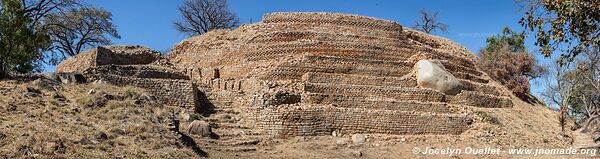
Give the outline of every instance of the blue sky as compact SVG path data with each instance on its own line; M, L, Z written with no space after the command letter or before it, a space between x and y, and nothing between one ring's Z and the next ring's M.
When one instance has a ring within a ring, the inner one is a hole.
M485 46L485 38L498 33L506 26L519 31L523 29L518 23L523 14L513 0L454 0L450 1L436 0L341 0L229 0L230 9L237 14L242 23L256 22L261 20L262 15L269 12L292 11L305 11L336 12L357 14L396 21L405 26L409 27L413 25L418 17L419 10L423 9L440 11L440 21L449 25L449 34L436 34L459 43L474 52ZM131 44L147 46L160 51L166 50L187 37L185 35L176 31L172 22L180 17L176 7L182 4L182 0L87 0L90 5L103 8L113 13L113 20L122 38L113 40L115 44ZM526 42L529 50L535 50L531 36ZM538 91L541 84L534 81L532 85L534 94ZM54 71L54 66L48 66L45 71ZM549 61L536 55L543 63Z

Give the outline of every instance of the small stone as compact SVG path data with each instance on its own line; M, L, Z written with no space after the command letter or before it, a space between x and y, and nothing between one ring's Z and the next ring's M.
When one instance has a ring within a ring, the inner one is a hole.
M355 150L357 151L352 151L352 154L356 157L361 157L363 155L361 151Z
M180 119L185 122L190 121L191 115L187 113L183 112L181 112L180 115Z
M59 139L60 140L50 142L46 142L43 148L43 152L46 153L51 154L55 153L59 153L64 154L66 149L66 147L63 142L63 141Z
M88 94L95 94L96 92L96 90L94 89L92 89L88 91Z
M48 154L54 153L54 150L55 152L57 148L58 150L58 144L54 142L46 142L46 144L44 146L43 151L46 153L50 153Z
M348 143L348 139L339 139L341 140L337 140L336 143L336 144L340 146L347 145Z
M140 100L136 100L138 99L134 100L133 99L132 104L136 105L140 105L144 103Z
M26 86L27 92L28 93L41 94L41 91L29 86L27 88Z
M187 128L187 132L190 134L203 136L201 137L208 137L212 136L213 133L209 123L204 121L196 120L195 119Z
M333 137L336 137L337 136L337 132L335 131L333 131L332 134Z
M108 135L106 133L102 132L99 132L95 134L95 139L99 141L103 141L108 139Z
M366 139L365 135L361 134L355 134L351 137L353 142L357 144L362 144L366 143Z
M92 144L93 142L86 137L83 138L79 140L81 141L78 141L79 144L84 145Z

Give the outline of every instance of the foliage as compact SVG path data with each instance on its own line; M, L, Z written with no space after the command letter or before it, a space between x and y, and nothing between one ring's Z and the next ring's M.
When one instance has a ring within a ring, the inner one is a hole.
M493 124L500 125L500 124L499 120L495 117L490 115L485 112L481 111L475 111L474 114L481 118L484 122L488 122Z
M481 58L479 62L480 67L493 79L498 81L512 90L514 94L522 99L528 99L530 92L529 78L538 78L545 70L537 64L533 56L527 52L524 46L524 35L512 31L508 28L505 28L501 34L487 38L487 46L480 51L480 56Z
M43 30L37 28L32 17L26 16L26 10L19 0L2 0L2 8L0 11L0 78L5 78L12 72L25 73L36 69L39 65L39 61L42 57L42 53L49 44L49 39Z
M5 78L11 73L25 73L33 71L39 71L41 64L45 60L44 53L50 50L53 42L48 33L48 28L44 25L49 15L62 12L71 7L79 6L81 0L2 0L0 11L0 60L0 78Z
M131 88L129 88L125 90L124 96L128 99L136 99L140 97L141 95L137 92Z
M586 120L593 118L597 118L600 114L600 52L597 47L595 48L590 48L586 49L583 53L583 57L578 60L575 67L569 72L573 72L569 75L571 76L567 76L569 81L575 81L578 83L572 89L573 94L570 94L570 99L569 104L571 108L571 112L574 118L577 118L579 122L589 122Z
M535 44L541 47L540 50L546 57L550 57L555 50L562 49L564 52L559 60L560 65L566 62L572 62L577 55L581 53L587 48L591 46L600 46L600 1L594 0L531 0L522 2L527 10L524 17L520 20L520 24L532 32L534 32L537 39Z
M76 55L80 53L85 49L99 45L107 45L111 44L111 38L120 38L115 26L112 22L112 14L104 9L89 7L84 7L80 8L71 8L64 12L57 12L49 15L45 21L45 26L53 41L53 46L49 61L53 64L56 64L66 57Z
M183 6L178 7L178 11L179 10L183 19L183 21L174 22L176 29L183 33L194 35L200 35L205 33L211 30L218 29L227 29L237 27L239 24L239 20L235 14L236 13L231 12L227 6L227 0L186 0Z
M448 25L447 25L443 23L439 22L439 12L435 11L435 12L425 10L421 10L419 14L420 14L418 21L417 21L413 27L414 29L430 34L437 30L439 30L445 33L448 33Z
M202 116L200 114L196 113L193 113L190 115L190 119L191 121L198 120L202 119Z

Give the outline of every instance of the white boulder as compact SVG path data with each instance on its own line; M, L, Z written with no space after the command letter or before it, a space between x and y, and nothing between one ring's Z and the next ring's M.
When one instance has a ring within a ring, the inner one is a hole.
M459 93L463 88L461 82L444 68L439 62L430 60L420 60L415 64L417 75L417 86L434 89L449 95L455 95Z

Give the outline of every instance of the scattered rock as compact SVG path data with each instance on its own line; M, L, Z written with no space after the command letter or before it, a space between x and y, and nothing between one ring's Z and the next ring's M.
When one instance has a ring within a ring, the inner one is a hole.
M349 139L343 138L345 139L340 139L336 141L336 144L340 146L347 145L349 141L347 140Z
M417 72L417 85L422 87L434 89L449 95L454 95L459 94L463 87L460 81L445 69L443 65L436 61L428 60L421 60L416 63L415 67Z
M335 137L337 136L337 132L336 131L332 131L332 136Z
M26 88L26 92L25 93L39 94L43 93L41 91L37 89L30 86L27 86Z
M103 141L108 139L108 135L106 133L102 132L97 132L99 133L96 133L94 137L95 137L95 139L99 141Z
M234 122L234 118L229 114L220 114L222 115L218 115L217 118L220 122Z
M78 141L78 144L85 145L93 144L93 142L86 137L84 137Z
M43 148L43 152L48 154L61 153L65 153L66 147L62 141L63 140L57 140L59 141L46 142Z
M276 92L272 97L267 100L268 105L274 105L291 104L300 103L301 101L301 95L297 94L298 93L293 93L285 91L278 91L280 92Z
M185 112L181 112L179 115L182 122L183 121L185 122L190 121L191 116L190 114Z
M351 137L353 142L357 144L362 144L366 143L366 139L365 135L361 134L355 134Z
M95 94L96 92L96 90L94 89L90 89L88 92L88 94Z
M102 80L97 80L92 83L94 84L107 84L107 82Z
M143 103L143 101L136 99L137 100L133 100L132 103L132 104L137 105L142 105Z
M32 82L32 85L38 88L43 89L49 91L55 91L58 90L54 87L60 87L60 83L57 81L53 80L49 78L38 78Z
M10 102L6 108L8 112L13 112L17 110L17 106L11 103Z
M56 75L57 77L62 83L67 84L76 84L85 83L86 81L86 79L82 74L78 73L57 73Z
M361 151L357 150L356 151L352 151L352 154L356 157L361 157L363 155Z
M107 100L111 100L115 99L115 96L114 96L110 94L103 94L102 97L103 98Z
M204 121L196 120L195 120L188 126L186 131L190 134L197 135L199 135L203 137L211 137L213 133L209 123Z

